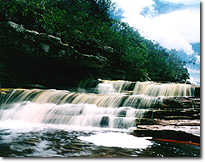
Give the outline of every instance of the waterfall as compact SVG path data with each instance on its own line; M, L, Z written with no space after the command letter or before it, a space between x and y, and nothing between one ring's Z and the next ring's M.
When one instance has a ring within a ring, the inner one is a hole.
M1 101L1 103L7 104L11 103L27 101L31 101L32 102L41 104L46 103L63 104L67 103L76 104L89 104L93 105L93 104L99 107L108 107L115 108L123 106L124 107L145 108L155 107L160 101L162 99L159 97L155 97L143 95L128 95L119 93L111 94L106 94L78 93L66 91L58 90L42 90L38 89L30 90L19 89L15 89L10 91L10 93L8 93L5 101Z
M120 80L115 81L107 80L100 80L101 82L98 86L98 92L103 94L112 92L113 94L114 92L121 93L127 91L129 91L129 89L132 89L134 84L136 83L128 81Z
M145 82L137 82L133 91L133 94L142 94L150 96L194 96L194 93L195 89L192 85L188 84L174 83L158 83L154 82L149 81Z
M4 121L5 120L18 120L28 122L40 123L57 124L64 124L74 126L89 126L96 127L119 128L127 128L136 126L135 122L136 118L142 118L145 110L143 109L136 109L129 107L111 108L107 108L97 107L96 105L84 104L63 104L57 105L52 103L48 103L42 104L30 102L23 102L19 103L12 104L5 109L1 107L0 114L0 120Z
M104 93L109 92L110 89L112 89L112 92L119 92L117 93L129 92L129 94L132 90L132 94L139 95L156 96L154 97L161 96L194 96L195 92L195 88L194 86L190 84L174 83L159 83L151 81L141 82L135 82L125 81L121 80L117 81L101 80L102 83L98 84L100 85L98 88L99 93ZM109 89L107 88L108 86L109 84ZM102 88L103 86L104 88L104 89Z
M140 120L144 118L144 115L152 109L160 106L163 102L163 98L169 96L194 96L194 89L191 85L170 83L141 82L117 81L103 81L96 87L99 93L86 93L72 92L64 90L58 90L52 89L48 90L34 89L11 89L3 93L0 92L0 120L20 120L30 122L49 124L60 124L72 126L114 128L128 128L136 126L136 120Z

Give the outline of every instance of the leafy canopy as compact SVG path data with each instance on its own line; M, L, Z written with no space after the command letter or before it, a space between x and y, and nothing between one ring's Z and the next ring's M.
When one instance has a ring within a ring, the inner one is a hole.
M149 78L155 81L186 81L189 77L188 71L185 67L185 63L178 56L176 50L169 50L162 47L158 44L146 39L141 36L137 30L129 26L129 25L114 18L117 11L114 4L109 0L7 0L5 1L0 1L0 21L13 21L16 23L24 25L24 27L29 29L47 33L56 36L61 37L64 42L69 44L82 53L106 57L109 61L107 65L107 72L111 69L116 69L124 72L120 79L137 80L144 80ZM109 46L112 52L106 52L103 48Z

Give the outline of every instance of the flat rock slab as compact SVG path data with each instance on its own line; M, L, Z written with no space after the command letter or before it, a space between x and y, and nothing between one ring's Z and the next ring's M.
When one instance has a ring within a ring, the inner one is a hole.
M143 129L155 131L163 131L161 130L165 131L163 130L167 131L165 130L170 131L170 130L173 131L184 132L190 134L200 137L200 126L183 126L169 125L165 126L159 125L141 125L139 126L138 126L136 131L140 129Z
M155 120L155 123L157 123L157 125L165 126L169 125L170 127L170 125L179 126L200 126L200 120L157 120L159 119Z
M199 146L200 144L200 125L198 125L198 121L193 122L193 125L191 126L182 126L185 122L186 123L185 121L181 121L181 126L176 123L173 120L171 124L170 122L169 124L165 122L164 125L140 125L130 134L140 137L151 137L154 139L165 140L163 139L169 140L173 140L182 142L182 141L186 143L193 144L193 143ZM168 125L165 125L166 124Z

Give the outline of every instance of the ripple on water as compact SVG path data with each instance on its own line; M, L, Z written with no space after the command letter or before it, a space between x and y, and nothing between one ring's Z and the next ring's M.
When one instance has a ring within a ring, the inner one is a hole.
M17 127L5 125L3 127L1 122L0 127L0 157L87 157L91 158L126 157L170 157L168 156L175 157L177 156L182 157L200 157L200 147L195 147L182 144L173 144L162 142L152 141L148 138L136 137L128 134L128 132L120 132L120 131L104 129L104 130L95 129L87 130L77 130L71 129L64 127L64 129L58 129L57 126L49 127L39 127L33 125L33 127L27 123L24 128Z

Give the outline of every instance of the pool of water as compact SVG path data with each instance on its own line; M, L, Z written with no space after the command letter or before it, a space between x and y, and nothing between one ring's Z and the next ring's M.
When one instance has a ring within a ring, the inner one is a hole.
M194 145L174 143L155 141L150 137L137 137L130 135L129 131L121 129L113 129L86 127L69 127L64 125L40 124L36 124L17 121L7 120L9 121L0 121L0 157L35 157L39 158L44 157L51 157L55 158L62 157L66 158L70 157L91 158L118 158L155 157L200 157L200 147Z

